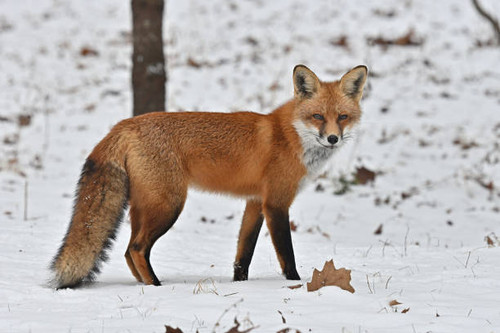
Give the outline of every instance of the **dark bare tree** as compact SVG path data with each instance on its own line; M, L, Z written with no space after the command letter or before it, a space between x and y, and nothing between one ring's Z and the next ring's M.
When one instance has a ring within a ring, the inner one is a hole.
M154 111L160 111L165 110L165 97L166 93L165 88L166 79L165 60L163 50L163 45L162 28L163 22L164 0L132 0L133 34L133 54L132 58L133 62L132 77L133 99L133 114L134 116Z

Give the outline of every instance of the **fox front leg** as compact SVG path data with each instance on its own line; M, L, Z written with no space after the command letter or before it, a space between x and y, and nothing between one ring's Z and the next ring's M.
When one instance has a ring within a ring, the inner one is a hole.
M294 254L292 243L290 225L289 220L288 207L286 208L264 204L263 209L267 225L271 235L272 241L276 251L283 273L288 280L300 280L300 277L296 269Z
M255 200L248 200L246 206L239 235L237 252L234 264L234 281L243 281L248 279L248 271L253 255L255 247L264 217L262 213L262 202Z

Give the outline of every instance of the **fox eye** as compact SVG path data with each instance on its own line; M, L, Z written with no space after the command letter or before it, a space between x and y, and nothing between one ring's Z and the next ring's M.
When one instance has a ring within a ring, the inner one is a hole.
M338 120L346 120L348 117L348 115L343 114L338 116Z
M318 120L324 120L324 117L320 114L313 114L313 118L314 118Z

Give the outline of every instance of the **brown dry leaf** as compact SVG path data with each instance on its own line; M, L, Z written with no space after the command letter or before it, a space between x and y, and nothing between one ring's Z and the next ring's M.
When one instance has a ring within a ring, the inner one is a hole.
M329 239L330 239L330 235L326 232L322 232L321 235L326 238Z
M191 67L198 68L202 67L202 63L197 61L190 57L189 57L187 61L187 65Z
M345 48L348 48L348 41L347 36L343 35L336 39L332 39L328 42L333 46L337 46Z
M400 312L403 313L407 313L410 309L411 308L407 308L405 309L404 309Z
M401 303L396 300L391 300L389 303L390 306L392 307L397 305L401 305L403 303Z
M235 326L234 326L227 331L225 332L228 333L247 333L258 327L253 326L243 331L240 331L239 328L240 324L236 318L235 317L234 322Z
M31 123L32 117L31 115L21 114L23 115L18 115L18 124L20 127L29 126Z
M485 240L487 243L488 247L491 247L500 246L500 240L496 235L496 234L492 232L486 236L485 235Z
M290 230L293 232L297 230L297 225L293 220L291 221L290 222Z
M378 45L386 48L389 46L419 46L423 44L423 40L415 37L415 34L413 30L409 30L406 34L394 39L389 39L381 37L372 38L368 38L368 42L371 44Z
M183 331L182 330L178 328L174 328L170 326L166 325L165 324L166 332L167 333L183 333Z
M275 92L273 91L281 90L282 88L282 87L278 81L275 81L269 88L269 90Z
M374 232L375 235L379 235L382 234L383 228L383 224L380 224L379 226Z
M324 192L325 190L324 186L320 183L319 182L315 188L315 191L318 192Z
M455 145L459 146L462 150L468 150L472 148L476 148L479 147L479 143L478 145L475 141L468 140L461 138L455 138L452 143Z
M92 56L97 56L99 55L98 51L90 47L82 47L80 51L80 55L85 57Z
M355 175L356 183L359 184L363 185L374 181L376 176L376 173L364 167L361 167L356 169Z
M277 331L277 333L301 333L301 331L287 327L288 328L285 328L281 330Z
M350 283L351 279L351 271L344 268L336 269L332 260L325 262L322 272L317 270L318 269L314 269L313 274L311 281L307 283L307 291L315 291L325 286L337 286L354 294L355 290Z
M487 182L484 181L480 179L476 179L476 181L479 185L488 190L491 192L493 192L495 188L493 181Z
M292 290L301 288L303 285L304 284L298 284L296 285L288 286L286 287Z

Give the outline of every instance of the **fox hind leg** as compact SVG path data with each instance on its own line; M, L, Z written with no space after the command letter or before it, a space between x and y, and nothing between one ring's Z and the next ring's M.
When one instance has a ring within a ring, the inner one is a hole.
M185 189L182 194L177 191L162 195L149 192L147 196L136 197L137 201L131 198L131 207L130 211L132 230L131 238L125 255L129 268L136 279L146 284L162 285L154 272L150 262L150 256L151 250L155 242L172 227L180 214L183 208L186 196Z
M139 282L143 282L142 278L140 274L136 268L131 255L130 250L135 239L138 233L138 228L139 230L140 225L138 222L132 223L131 221L131 237L125 255L126 261L129 268L133 275L136 279ZM136 214L132 214L132 208L131 211L130 215L132 216L132 215L136 216ZM134 222L138 220L134 218Z

